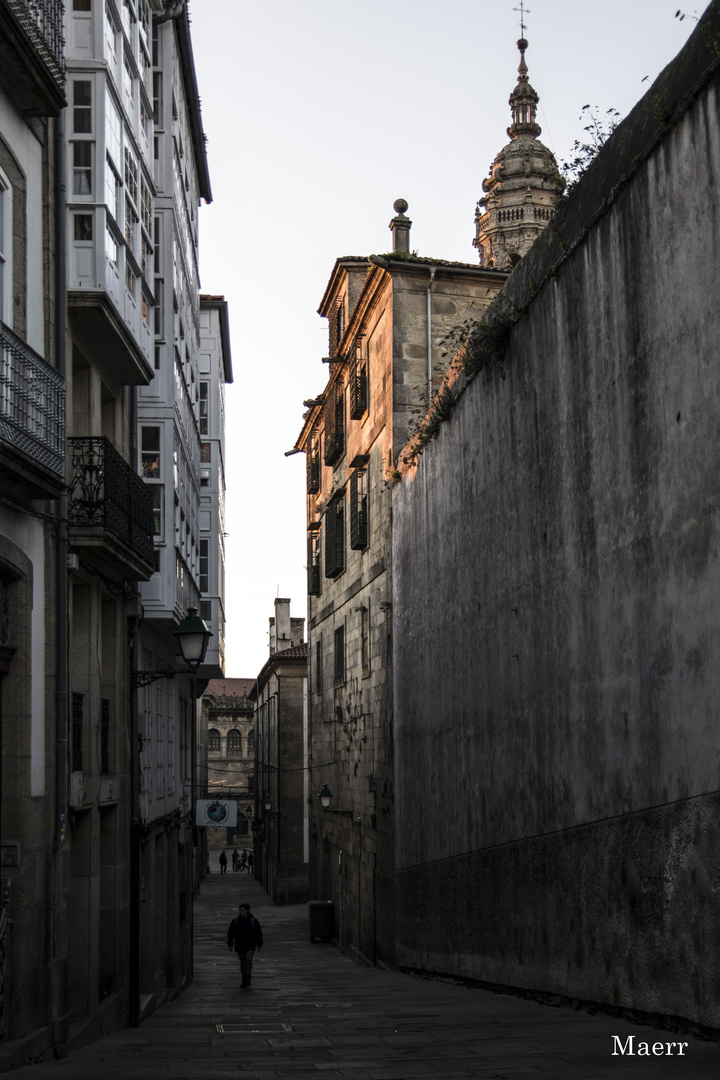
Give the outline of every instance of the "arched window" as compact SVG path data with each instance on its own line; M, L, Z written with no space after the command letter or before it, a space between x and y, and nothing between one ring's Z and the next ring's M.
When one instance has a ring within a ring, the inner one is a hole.
M242 748L241 732L236 729L232 729L227 732L226 746L228 754L241 752Z
M247 751L248 755L253 754L255 749L254 744L254 732L250 731L248 734L247 743Z
M213 728L208 730L208 751L220 751L220 734L219 730Z

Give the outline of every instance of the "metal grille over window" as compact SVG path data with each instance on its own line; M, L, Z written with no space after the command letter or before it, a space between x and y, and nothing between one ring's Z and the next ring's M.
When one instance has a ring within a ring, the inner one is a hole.
M367 491L367 477L365 469L357 469L350 475L350 548L355 549L364 549L368 543L368 514Z
M307 590L309 595L318 597L321 593L321 564L320 532L314 532L308 538L307 569L308 573Z
M101 699L101 773L107 776L110 772L110 699Z
M334 640L334 674L335 682L343 682L345 677L345 654L344 625L335 629Z
M331 578L337 576L345 570L345 549L344 526L345 509L344 492L330 500L325 517L325 576Z
M307 490L307 494L316 494L320 491L321 481L320 448L319 440L319 436L317 432L313 432L308 442L306 454L306 468Z
M72 772L82 772L83 764L83 708L84 694L73 692L72 697Z
M340 358L339 346L345 331L344 304L342 299L337 301L329 317L329 355L331 359Z
M328 465L333 465L339 460L344 450L345 423L344 416L344 399L343 388L339 383L335 383L330 389L327 395L324 410L325 436L324 463Z
M368 389L367 358L363 354L363 338L360 334L355 339L350 368L350 419L361 419L368 407Z

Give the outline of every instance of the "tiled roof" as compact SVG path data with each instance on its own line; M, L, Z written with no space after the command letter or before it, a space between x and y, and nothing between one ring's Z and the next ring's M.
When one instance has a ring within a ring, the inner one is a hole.
M276 653L272 654L271 659L282 658L307 658L307 644L304 643L297 646L294 646Z
M251 678L226 678L222 679L213 679L209 681L204 694L210 695L216 698L232 698L239 699L246 698L249 692L253 687L255 680Z

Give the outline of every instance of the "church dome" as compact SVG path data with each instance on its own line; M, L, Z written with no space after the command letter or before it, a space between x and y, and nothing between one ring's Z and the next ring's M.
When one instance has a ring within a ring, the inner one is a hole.
M478 201L476 212L476 236L472 244L478 249L481 264L499 269L511 269L527 251L551 218L554 210L554 202L564 187L554 155L539 139L541 129L536 120L539 97L529 81L525 53L529 43L523 36L517 43L521 55L517 82L509 99L512 121L507 131L511 141L498 153L482 186L485 196Z

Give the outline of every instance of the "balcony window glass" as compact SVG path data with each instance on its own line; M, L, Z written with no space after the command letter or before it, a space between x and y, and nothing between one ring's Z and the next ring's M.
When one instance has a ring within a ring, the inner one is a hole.
M227 734L226 743L226 749L228 754L233 753L241 753L242 749L242 741L241 732L236 729L230 729Z
M90 142L74 142L73 147L73 195L88 196L92 194L92 157L94 144Z
M113 167L108 159L106 162L105 179L105 194L107 208L117 224L121 221L121 183L117 176Z
M108 10L106 8L105 29L105 55L112 67L116 66L117 62L117 30L113 19Z
M123 164L122 149L122 124L119 112L112 96L108 90L105 100L106 134L106 150L118 173L122 171Z
M201 539L200 544L199 588L201 592L206 593L209 591L209 541L206 539Z
M216 729L212 728L208 730L208 750L211 752L220 752L220 732Z
M93 240L93 216L90 214L74 214L74 241L87 242Z
M92 133L92 104L91 81L78 80L73 83L73 132L81 134Z
M87 12L91 11L91 0L73 0L73 11L78 12Z
M206 382L200 382L199 387L199 429L201 435L208 435L208 398L209 384Z
M110 229L106 225L106 253L108 261L112 264L113 267L117 268L118 254L118 248L117 243Z
M162 538L163 533L162 520L164 485L152 485L151 489L153 504L153 530L155 538Z
M161 430L159 426L143 426L141 437L141 475L146 479L159 479L161 475Z

